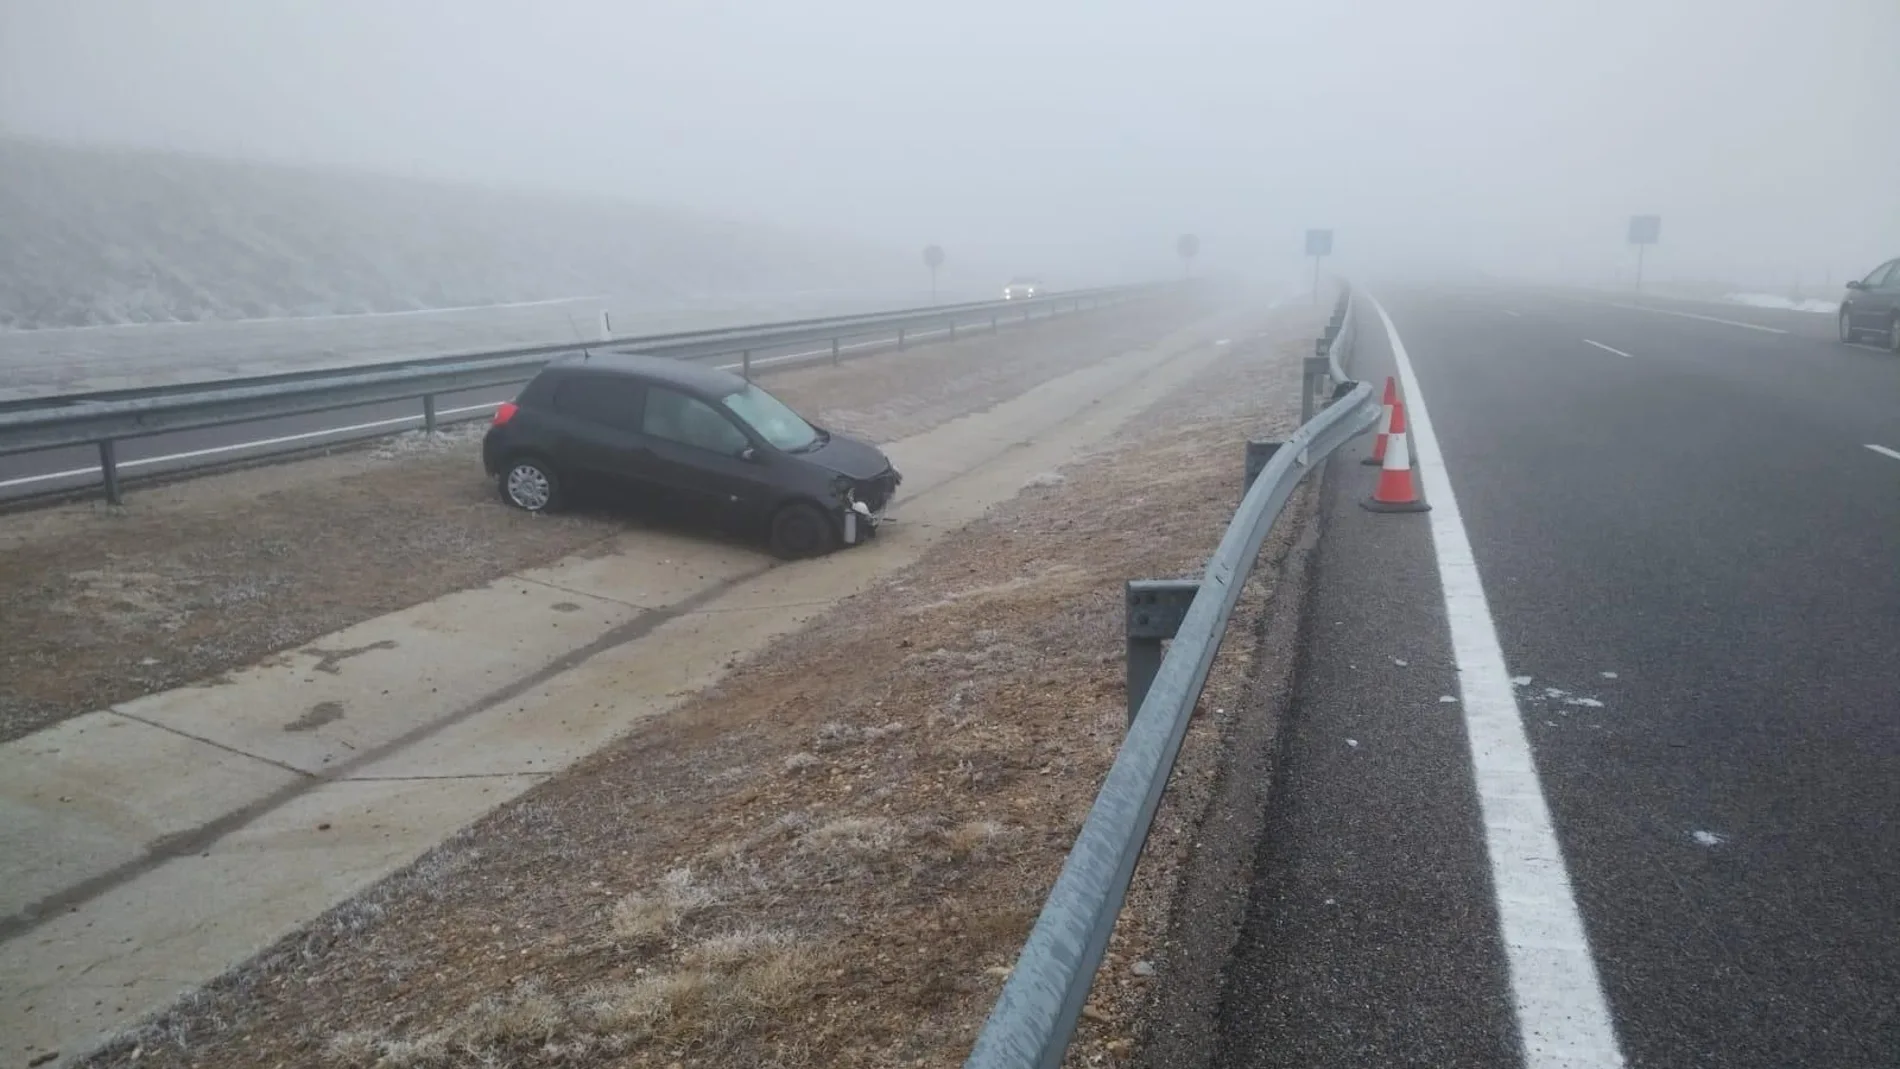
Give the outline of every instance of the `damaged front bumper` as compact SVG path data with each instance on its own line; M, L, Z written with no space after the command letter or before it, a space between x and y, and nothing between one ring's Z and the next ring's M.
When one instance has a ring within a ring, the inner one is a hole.
M848 480L841 490L841 519L844 545L856 545L868 541L875 536L879 528L889 522L888 508L902 479L902 475L893 468L872 479Z
M843 541L845 545L856 545L870 540L885 521L885 516L881 513L874 513L862 502L852 501L843 512L842 521Z

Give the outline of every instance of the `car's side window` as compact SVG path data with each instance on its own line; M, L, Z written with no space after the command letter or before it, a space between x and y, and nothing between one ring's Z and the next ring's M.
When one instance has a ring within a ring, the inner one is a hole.
M1877 289L1890 287L1900 282L1900 265L1900 261L1890 261L1875 268L1863 281L1863 286L1869 289Z
M651 436L712 451L726 456L736 456L750 444L744 433L711 406L697 399L670 389L652 387L647 392L643 431Z
M595 375L580 375L567 378L557 386L551 401L556 411L617 429L633 431L640 429L642 406L642 388L639 382L617 376Z

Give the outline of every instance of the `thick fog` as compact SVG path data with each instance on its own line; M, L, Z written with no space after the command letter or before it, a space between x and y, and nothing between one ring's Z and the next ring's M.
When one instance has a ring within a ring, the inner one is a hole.
M1175 270L1173 236L1197 231L1207 269L1297 270L1304 227L1334 226L1342 265L1611 281L1629 268L1625 221L1639 211L1664 217L1650 275L1772 285L1836 283L1900 252L1900 4L1892 0L1234 0L1038 0L723 2L706 0L8 0L0 4L0 124L19 134L159 146L473 181L600 191L914 248L938 241L958 264L1068 276L1107 267L1155 274Z

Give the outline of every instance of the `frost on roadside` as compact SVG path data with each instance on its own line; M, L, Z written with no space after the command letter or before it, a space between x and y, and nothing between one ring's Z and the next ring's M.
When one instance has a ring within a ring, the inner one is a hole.
M487 421L473 420L443 427L432 433L421 429L406 432L381 440L369 453L376 460L396 460L419 455L432 455L460 451L478 445L488 428Z

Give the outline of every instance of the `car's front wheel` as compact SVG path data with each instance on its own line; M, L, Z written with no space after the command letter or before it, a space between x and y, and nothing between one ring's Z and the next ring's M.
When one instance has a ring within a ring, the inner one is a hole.
M1888 347L1892 351L1900 355L1900 313L1896 313L1890 321L1888 327L1887 335Z
M794 501L780 508L770 520L769 547L774 555L787 560L821 556L835 549L841 539L837 527L826 514L810 502Z
M1838 319L1839 340L1844 343L1854 343L1857 339L1857 333L1852 326L1850 310L1844 306L1839 310Z
M532 513L548 512L557 507L560 501L560 479L551 466L537 457L524 456L511 459L504 467L498 481L502 499L508 504Z

